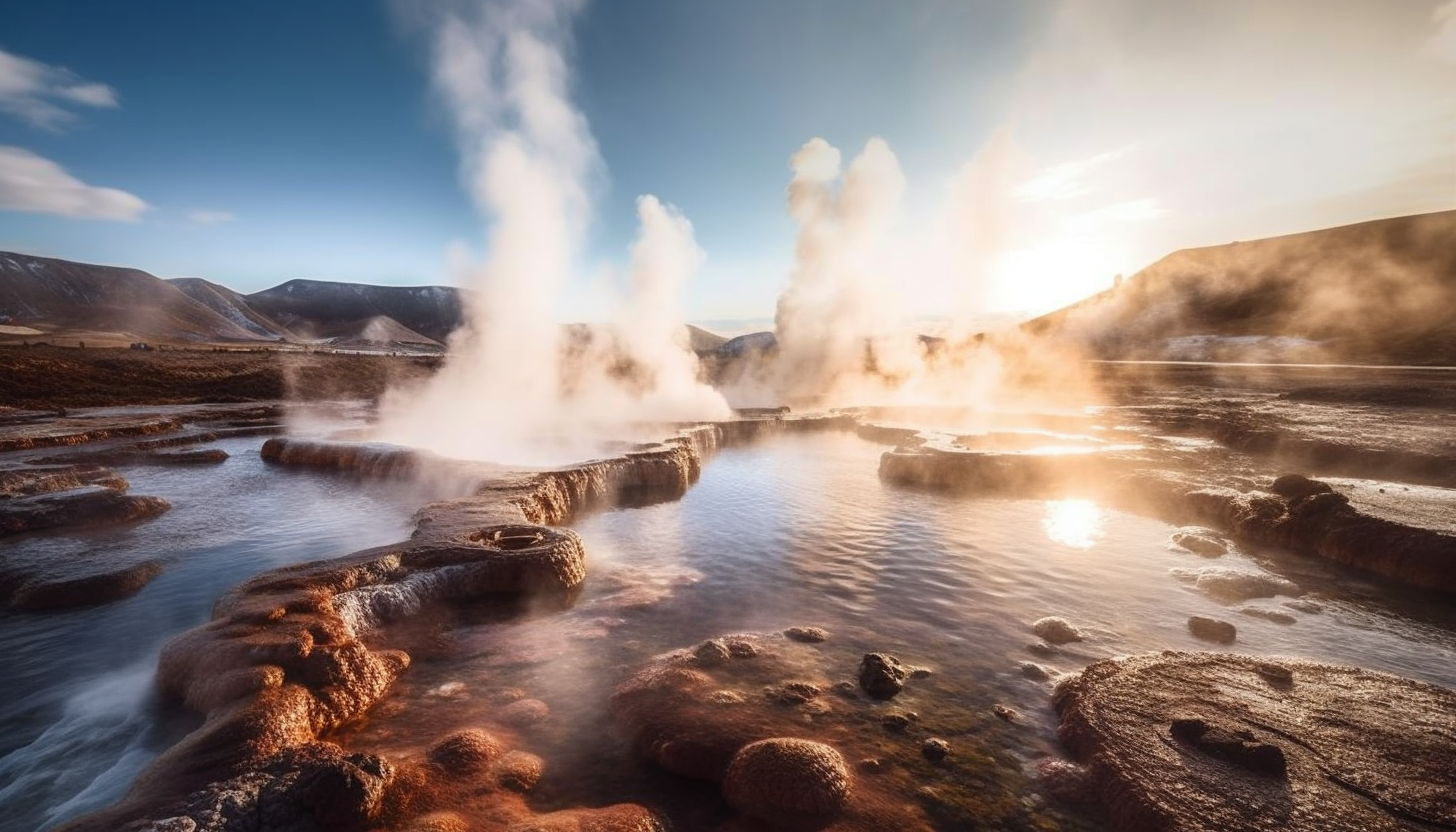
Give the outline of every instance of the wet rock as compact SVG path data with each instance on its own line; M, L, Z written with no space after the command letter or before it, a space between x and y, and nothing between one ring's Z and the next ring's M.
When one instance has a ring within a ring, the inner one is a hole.
M1277 662L1228 654L1163 653L1095 663L1058 687L1055 699L1063 742L1094 771L1099 796L1115 830L1165 830L1169 832L1282 829L1306 832L1366 832L1456 825L1456 773L1450 765L1451 714L1456 713L1456 691L1365 669L1289 660ZM1270 681L1271 667L1289 672L1289 683Z
M1205 557L1219 557L1227 553L1228 549L1227 544L1210 534L1202 531L1195 532L1189 531L1175 533L1172 537L1172 541L1177 545L1186 550Z
M1189 631L1196 637L1208 641L1224 644L1231 644L1236 640L1237 632L1235 625L1215 619L1201 616L1191 616L1187 622Z
M442 739L428 750L427 757L431 762L454 774L471 775L485 770L502 752L500 742L487 732L477 729L466 729L452 734Z
M770 699L786 705L797 705L806 703L818 698L822 693L822 688L810 682L798 681L791 681L783 684L766 688L765 693Z
M888 730L900 732L908 731L919 718L915 712L894 712L885 715L881 721L881 725Z
M1053 677L1054 673L1049 667L1032 662L1021 662L1019 668L1022 676L1033 681L1047 681Z
M32 461L24 465L0 467L0 499L51 493L89 486L101 486L125 493L129 486L128 482L113 470L94 463L81 463L58 465L41 465Z
M130 597L163 572L162 563L156 559L117 565L73 562L57 568L42 567L40 572L23 576L9 594L9 604L18 609L36 611L98 605Z
M894 656L878 653L864 654L860 667L858 679L860 687L870 696L877 699L891 699L901 691L910 674L909 670Z
M1285 607L1309 614L1317 614L1323 611L1323 606L1319 603L1315 601L1307 599L1297 599L1283 602Z
M1026 649L1033 654L1045 658L1058 655L1062 652L1058 646L1044 642L1034 642L1026 645Z
M951 751L949 743L942 739L933 737L925 739L921 746L921 753L928 760L932 762L942 762L948 757Z
M783 631L784 635L794 641L805 643L821 643L828 640L830 635L827 630L816 627L791 627Z
M730 660L733 656L726 643L719 639L710 639L700 644L694 651L694 656L701 665L710 667L718 665Z
M544 774L544 761L538 756L520 751L513 751L504 755L495 767L495 774L497 781L502 787L518 792L527 792L533 789Z
M723 794L729 805L746 815L776 826L794 826L825 821L842 811L850 792L851 784L848 768L839 752L827 745L802 739L773 738L746 745L732 758L723 782Z
M88 464L114 466L127 465L197 465L220 464L228 459L229 455L221 449L201 449L181 451L160 451L126 448L117 450L85 452L50 456L34 461L45 464Z
M1288 474L1276 478L1270 486L1270 491L1288 500L1299 500L1316 495L1334 493L1334 489L1326 483L1296 474Z
M1082 632L1065 619L1058 617L1045 617L1034 622L1032 626L1033 632L1051 645L1060 645L1085 640Z
M82 528L132 522L156 516L170 509L170 503L159 497L133 496L105 486L83 486L74 489L6 499L0 497L0 536L57 528Z
M758 646L751 641L744 639L729 639L726 643L728 647L730 655L734 658L745 659L753 658L759 655L760 651Z
M297 787L298 801L311 810L313 818L323 827L361 828L377 818L386 791L394 777L394 768L381 758L373 755L358 754L318 768L302 777Z
M1018 720L1020 715L1016 710L1008 706L1001 704L995 704L993 707L993 712L995 716L1007 722L1014 722Z
M497 713L497 717L503 722L510 725L520 727L537 724L549 718L550 710L548 704L536 699L523 699L512 703L500 709Z
M1239 610L1241 614L1252 617L1283 625L1292 625L1298 621L1294 616L1274 610L1270 610L1256 607L1246 607Z
M1191 581L1198 590L1222 603L1236 603L1258 598L1268 598L1280 595L1297 596L1303 591L1293 582L1267 574L1247 572L1231 569L1207 567L1193 570L1178 569L1172 570L1172 574L1181 580Z

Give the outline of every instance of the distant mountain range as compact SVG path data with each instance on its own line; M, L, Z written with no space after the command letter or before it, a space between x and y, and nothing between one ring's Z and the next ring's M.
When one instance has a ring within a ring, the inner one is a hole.
M322 343L341 347L375 345L438 349L463 319L460 293L451 287L387 287L297 279L248 296L201 278L161 279L142 271L0 252L0 324L16 331L70 338L112 339L166 343L287 342Z
M136 269L94 265L0 251L0 337L71 341L223 344L296 343L323 345L343 349L439 350L464 318L461 291L446 286L396 287L297 279L247 296L202 278L161 279ZM710 353L727 339L698 327L686 326L686 342L695 352Z
M1111 359L1285 361L1441 364L1456 365L1456 210L1363 223L1299 234L1175 252L1107 291L1020 325L1023 333L1075 345L1093 357ZM439 350L463 318L461 293L450 286L390 287L296 279L247 296L198 277L164 280L138 270L0 252L0 336L175 343L311 343L343 348ZM729 359L774 349L772 332L755 332L728 339L689 325L688 342L694 351Z

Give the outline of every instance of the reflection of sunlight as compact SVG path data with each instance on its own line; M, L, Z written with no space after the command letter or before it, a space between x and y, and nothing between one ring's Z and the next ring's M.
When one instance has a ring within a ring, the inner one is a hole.
M1066 499L1047 502L1043 526L1048 537L1053 541L1070 547L1084 549L1092 547L1102 535L1103 513L1095 502L1083 499Z

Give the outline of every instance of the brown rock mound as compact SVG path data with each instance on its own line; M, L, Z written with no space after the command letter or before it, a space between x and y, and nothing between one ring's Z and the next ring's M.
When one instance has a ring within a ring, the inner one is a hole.
M777 826L793 827L819 822L834 816L842 810L850 793L851 783L848 769L842 756L831 746L803 739L775 738L752 743L739 750L730 763L723 782L723 793L728 803L742 813Z
M1376 671L1299 661L1270 661L1233 655L1168 653L1097 662L1058 687L1056 701L1062 738L1077 757L1087 762L1115 829L1142 832L1201 832L1278 829L1296 832L1364 832L1456 828L1456 773L1451 769L1452 737L1456 735L1456 692Z

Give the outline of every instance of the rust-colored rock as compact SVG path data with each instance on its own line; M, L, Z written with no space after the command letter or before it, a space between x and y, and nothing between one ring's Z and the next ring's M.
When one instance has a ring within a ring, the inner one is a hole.
M453 775L477 773L486 769L501 753L501 745L493 736L479 729L466 729L447 736L431 747L426 754L429 760Z
M776 826L796 827L826 820L835 816L842 810L849 796L851 784L848 768L839 752L830 746L809 740L790 738L773 738L749 744L734 754L723 781L723 794L730 805L744 814Z

